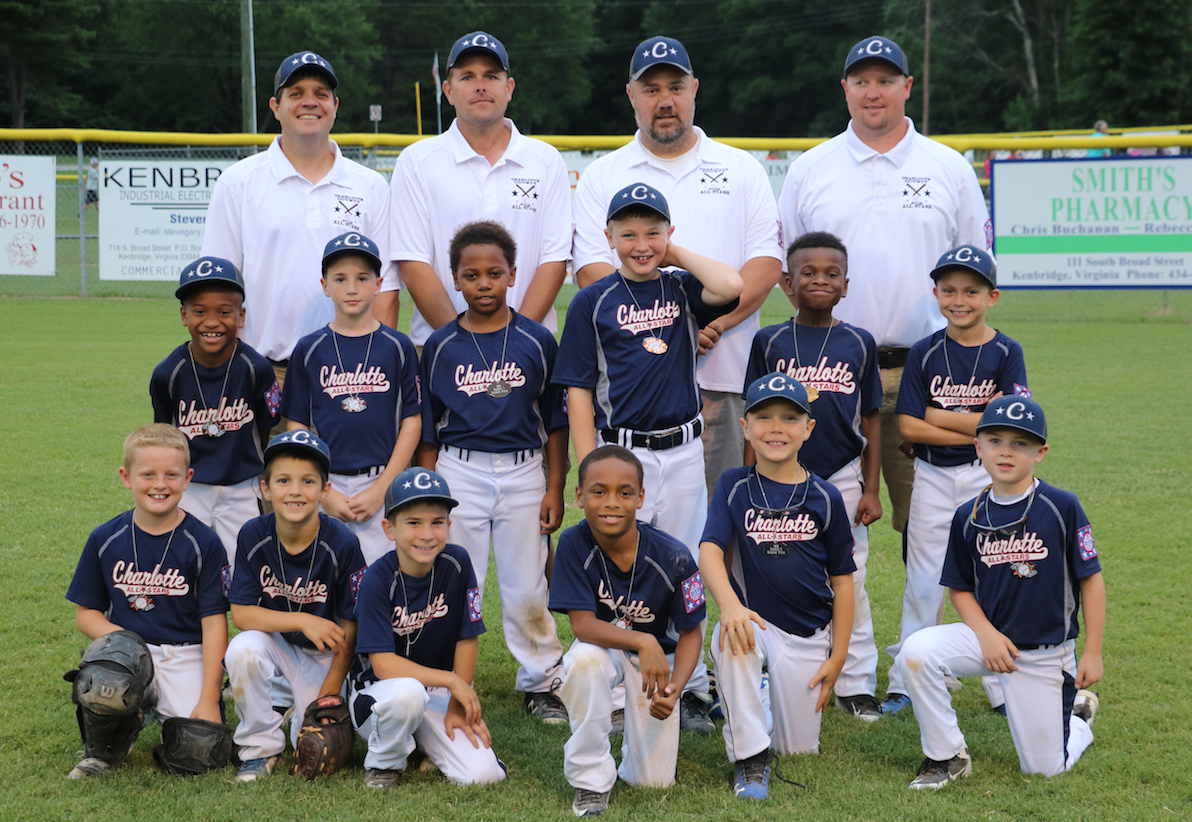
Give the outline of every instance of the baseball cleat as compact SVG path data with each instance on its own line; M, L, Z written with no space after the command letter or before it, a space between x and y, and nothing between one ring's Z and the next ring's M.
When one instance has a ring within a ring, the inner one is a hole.
M110 773L114 770L110 764L100 759L93 757L88 757L83 759L68 773L67 778L72 779L78 779L93 776L101 776Z
M611 791L600 792L576 788L571 810L576 817L593 817L601 814L607 809Z
M248 760L242 764L236 777L237 782L251 782L268 777L274 769L280 759L280 755Z
M384 769L368 768L364 774L363 782L366 787L385 790L395 788L400 785L401 777L401 771Z
M747 759L736 761L734 771L734 792L737 797L750 799L763 800L768 797L768 789L771 772L772 753L767 749Z
M625 724L625 713L624 709L615 709L611 715L611 733L616 734L624 734Z
M925 788L938 789L954 780L972 774L972 764L967 747L960 754L946 761L940 761L929 759L925 759L916 776L908 786L913 789L921 789Z
M715 731L715 725L708 716L709 704L693 693L685 693L680 700L680 727L682 731L703 734L708 734Z
M545 692L525 693L525 710L527 714L540 720L546 724L559 725L565 725L569 723L567 711L562 701L554 693Z
M874 696L866 694L851 696L844 696L836 695L835 700L836 707L856 718L866 722L871 722L880 719L882 715L882 709Z
M1091 727L1093 724L1099 705L1099 695L1091 690L1086 689L1082 689L1077 692L1073 705L1072 714L1082 719Z
M1004 718L1008 717L1007 716L1007 709L1005 703L991 707L991 712L995 713Z
M964 688L964 683L957 677L950 675L945 675L944 679L947 689L953 692L958 691Z
M895 714L904 709L911 706L911 701L910 697L904 694L890 693L883 702L880 707L883 714Z

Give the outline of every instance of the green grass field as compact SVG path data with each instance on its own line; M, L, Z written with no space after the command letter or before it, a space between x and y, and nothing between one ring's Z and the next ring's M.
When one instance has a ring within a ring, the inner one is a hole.
M907 712L867 726L830 709L824 720L820 755L784 758L775 774L806 789L774 779L768 803L746 803L731 796L731 771L720 736L681 739L678 784L667 790L615 788L608 820L775 819L791 814L806 819L1146 820L1192 817L1192 761L1185 687L1192 679L1190 661L1192 563L1187 559L1190 450L1179 423L1192 403L1192 292L1105 292L1007 292L989 315L992 323L1023 343L1035 398L1049 411L1052 450L1040 467L1040 476L1079 495L1092 521L1105 572L1109 606L1097 741L1072 773L1048 780L1021 774L1005 721L991 714L976 679L954 697L975 763L973 776L938 792L912 792L905 787L921 760L917 724ZM258 785L234 785L232 770L186 781L157 773L150 754L160 730L146 729L127 765L110 779L66 781L81 745L62 672L74 666L83 639L63 596L89 529L132 504L116 475L122 438L151 417L147 392L150 370L185 337L172 299L73 299L0 296L0 563L7 592L0 610L0 683L3 687L0 784L6 785L0 820L300 819L541 820L568 818L571 792L562 775L562 748L568 732L528 721L512 688L515 665L501 642L497 596L487 597L478 686L498 753L509 766L509 778L498 786L460 789L431 774L411 774L399 790L382 796L361 786L360 743L354 768L312 784L280 773ZM897 541L885 520L873 527L869 579L879 646L895 640L903 577ZM763 311L767 324L790 315L784 299L776 292ZM882 658L879 683L890 660Z

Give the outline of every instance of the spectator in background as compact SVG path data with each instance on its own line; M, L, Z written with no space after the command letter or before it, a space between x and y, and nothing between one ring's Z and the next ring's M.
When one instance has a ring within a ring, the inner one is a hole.
M92 158L89 171L86 176L86 193L84 210L88 209L93 202L98 212L99 208L99 196L98 192L99 184L99 163L98 158Z
M1095 137L1108 137L1108 123L1104 120L1097 120L1094 125L1094 130L1090 136ZM1087 158L1110 157L1113 151L1108 148L1102 149L1087 149Z

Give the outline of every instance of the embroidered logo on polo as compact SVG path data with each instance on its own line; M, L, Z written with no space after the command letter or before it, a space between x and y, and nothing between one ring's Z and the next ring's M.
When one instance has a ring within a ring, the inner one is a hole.
M700 194L715 194L728 195L732 193L729 185L728 166L700 166L699 173Z
M307 580L304 585L301 575L291 583L283 582L267 565L262 567L259 576L260 586L263 594L272 598L284 598L295 604L302 605L317 603L325 603L328 598L328 586L319 580Z
M654 622L656 617L642 599L627 601L624 595L614 598L603 580L599 580L597 594L599 602L604 605L616 616L622 616L632 623L641 623L646 624Z
M1017 564L1037 562L1047 558L1050 553L1044 542L1035 532L1028 531L1020 535L1013 534L1003 537L998 537L992 534L978 534L976 547L982 563L991 568L995 566L1010 563ZM1023 577L1018 568L1014 568L1016 576Z
M853 395L857 388L855 377L849 363L839 361L833 366L828 366L828 359L825 355L816 365L799 366L797 360L793 358L789 360L777 359L775 370L784 373L800 382L808 389L814 388L819 392L827 392Z
M511 194L512 198L511 209L516 210L521 210L537 212L539 203L539 187L542 181L538 178L511 177L510 181L512 185Z
M220 437L225 433L236 431L251 424L256 416L244 398L238 398L229 404L227 397L221 397L219 405L215 408L204 408L193 400L188 404L184 401L179 402L177 427L191 440L201 435L206 436L212 423L218 423Z
M902 197L902 209L928 209L932 207L931 177L905 177L901 177L903 182Z
M134 610L151 610L153 606L152 596L186 596L190 591L190 586L180 569L172 568L162 571L160 562L150 571L138 571L132 562L119 561L114 564L112 574L113 587L125 594Z
M992 379L986 379L977 383L974 376L966 383L954 384L950 376L936 375L931 381L929 389L932 401L944 410L973 410L983 408L997 391L997 383Z
M681 315L681 311L677 303L669 300L663 305L657 298L651 307L639 309L636 305L621 304L616 311L616 321L622 329L635 335L642 332L662 328L670 327Z
M506 383L512 388L526 386L527 380L521 368L513 361L500 366L495 359L488 367L480 369L474 369L471 364L456 366L454 377L457 390L470 397L485 392L492 383L502 381Z
M359 232L362 228L364 198L345 194L335 194L336 205L334 206L332 224L339 226L343 226Z
M383 393L390 390L391 384L381 366L372 366L366 369L361 362L353 372L342 372L334 365L320 367L319 378L324 393L329 397L336 398L350 394Z
M399 605L394 607L392 618L392 625L394 633L399 636L405 636L417 631L433 619L447 616L450 611L449 607L446 603L445 593L439 593L425 608L418 611L408 612L405 606Z
M772 517L755 509L751 508L745 512L744 523L746 534L756 545L809 541L815 539L819 534L817 522L806 512L792 516L784 512Z

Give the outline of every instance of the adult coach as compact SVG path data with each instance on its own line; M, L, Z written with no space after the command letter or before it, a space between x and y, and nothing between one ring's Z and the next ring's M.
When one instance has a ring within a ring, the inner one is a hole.
M852 46L847 57L841 82L851 120L845 132L797 157L790 167L778 202L786 237L792 239L809 231L828 231L842 239L848 250L849 293L834 309L836 318L867 330L875 337L883 387L882 424L882 467L893 506L893 528L905 533L914 462L899 449L902 441L894 411L909 346L945 325L933 295L929 274L943 252L965 243L990 248L991 227L980 186L972 167L958 152L919 134L904 109L914 83L903 50L890 39L873 35ZM869 697L875 690L876 671L851 672L848 664L837 685L838 695L857 696L861 680Z
M739 420L743 415L744 376L752 338L760 326L758 311L781 274L781 246L777 212L771 187L761 164L747 153L714 141L693 123L698 85L685 46L673 38L658 35L640 43L633 54L626 90L639 128L629 144L597 160L581 174L573 204L575 219L573 262L579 284L585 286L615 271L617 261L604 234L608 205L615 193L634 182L644 182L661 191L670 205L675 244L734 267L745 282L738 309L701 329L701 348L708 352L699 361L698 378L703 404L706 481L710 490L724 470L742 464L744 443Z
M421 347L431 332L451 321L467 307L461 293L455 290L449 260L449 243L459 227L475 220L494 220L505 226L517 244L518 275L508 294L508 305L554 332L558 327L553 304L565 277L570 251L571 211L568 173L561 154L547 143L523 136L505 115L514 90L506 47L496 38L479 30L459 38L451 49L443 91L457 115L447 133L415 143L400 154L392 176L391 258L398 263L401 280L414 303L409 336ZM383 316L394 296L382 300Z
M389 228L389 191L382 175L344 157L330 135L339 105L336 76L331 64L315 52L299 52L284 59L274 77L274 94L268 102L282 130L266 151L241 160L221 174L211 195L201 254L223 257L235 263L244 274L247 312L241 339L272 361L279 380L284 380L286 365L298 339L331 321L335 309L320 287L320 264L327 241L352 230L374 239L380 245L381 259L388 259L386 245ZM395 277L384 271L387 287L396 288Z

